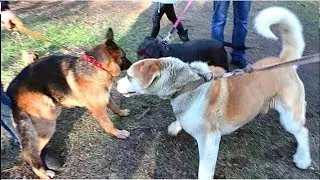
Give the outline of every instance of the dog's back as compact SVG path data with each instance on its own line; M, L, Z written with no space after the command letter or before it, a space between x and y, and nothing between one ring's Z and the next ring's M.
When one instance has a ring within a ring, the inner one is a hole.
M68 69L72 68L74 66L76 57L70 56L49 56L44 58L40 59L24 68L14 79L10 84L8 88L7 92L10 98L15 102L17 97L17 93L21 90L41 93L51 98L58 103L60 94L66 94L70 93L70 89L66 81L65 75L66 75Z
M171 44L167 44L157 39L147 37L139 46L137 51L138 59L168 57L170 56L178 58L185 62L189 62L200 61L206 62L210 65L218 66L222 67L228 71L228 58L227 53L224 48L224 44L219 41L211 39L207 39L193 40L188 42L182 43Z
M170 49L166 55L167 56L171 56L176 57L183 60L184 62L188 62L199 61L208 62L208 65L211 65L223 67L223 68L228 70L227 52L226 52L224 48L224 44L222 42L210 39L201 39L199 40L195 40L184 43L176 44L169 44L168 47Z

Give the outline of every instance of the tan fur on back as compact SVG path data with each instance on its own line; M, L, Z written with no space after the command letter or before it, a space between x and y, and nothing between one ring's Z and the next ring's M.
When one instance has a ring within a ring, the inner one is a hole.
M223 113L222 124L232 124L236 126L241 126L255 117L260 112L266 109L274 101L281 101L282 95L287 91L292 87L304 88L299 84L299 79L293 67L281 68L267 71L257 72L236 77L231 77L226 79L226 88L228 92L223 101L225 103L218 105L217 94L218 92L222 96L217 86L222 86L219 80L212 84L208 93L210 96L210 100L208 100L207 119L208 121L212 121L217 116L218 108L223 109ZM281 61L281 59L276 57L270 57L259 61L252 66L254 67L258 67L277 63Z

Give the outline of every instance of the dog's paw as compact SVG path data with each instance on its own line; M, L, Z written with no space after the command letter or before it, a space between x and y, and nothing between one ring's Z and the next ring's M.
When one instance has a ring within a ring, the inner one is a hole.
M177 136L177 135L182 129L182 128L179 122L177 121L175 121L171 123L168 128L168 134L172 136Z
M54 178L55 174L55 172L51 170L46 170L46 175L51 178Z
M125 110L120 110L119 115L120 116L128 116L130 112L130 110L128 109L123 109Z
M118 138L124 139L130 136L130 133L128 131L124 130L117 130L116 134L114 135Z
M298 153L297 151L293 157L293 160L297 167L301 169L307 169L311 164L311 158L310 156L305 154L306 153L300 152L298 150Z

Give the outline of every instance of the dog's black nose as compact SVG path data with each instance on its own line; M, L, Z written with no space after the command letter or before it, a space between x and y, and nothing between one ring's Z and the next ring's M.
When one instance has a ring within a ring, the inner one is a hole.
M127 58L122 58L122 65L121 63L120 67L121 70L125 70L129 69L132 64Z

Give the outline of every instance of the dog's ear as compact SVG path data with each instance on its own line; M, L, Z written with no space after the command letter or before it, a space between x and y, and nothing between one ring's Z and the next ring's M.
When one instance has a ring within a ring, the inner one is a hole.
M107 40L106 43L105 43L108 50L118 50L118 47L116 43L112 40Z
M114 40L114 34L112 28L109 28L106 35L106 39L109 40Z
M143 75L140 80L141 82L142 88L146 88L152 84L152 83L156 77L160 75L160 71L163 69L163 65L161 61L159 60L154 60L150 61L151 60L147 61L143 61L140 63L139 63L137 67L139 72Z

